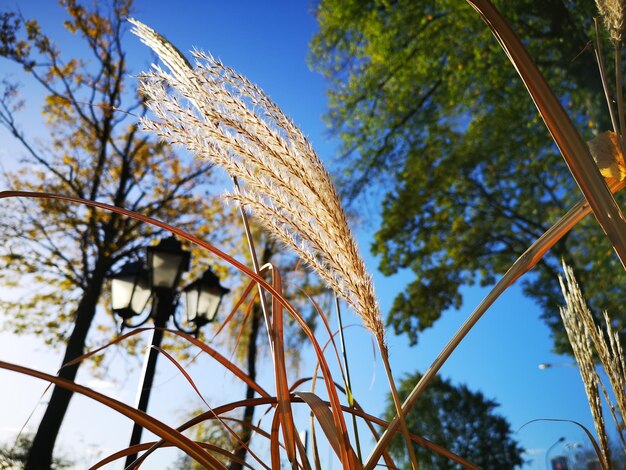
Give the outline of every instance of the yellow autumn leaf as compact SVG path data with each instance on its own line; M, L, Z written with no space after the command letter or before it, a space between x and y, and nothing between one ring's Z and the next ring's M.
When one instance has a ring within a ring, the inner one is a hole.
M626 162L622 153L615 132L609 131L601 134L587 143L591 153L601 173L610 189L614 192L624 186L626 177Z

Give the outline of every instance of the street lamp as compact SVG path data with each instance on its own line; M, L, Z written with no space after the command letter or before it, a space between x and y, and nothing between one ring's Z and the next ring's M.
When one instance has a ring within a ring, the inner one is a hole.
M121 270L112 277L111 289L112 293L112 308L114 312L122 318L123 326L132 317L140 314L145 308L149 300L151 293L147 272L142 263L138 261L125 264Z
M165 239L161 239L157 245L146 248L148 269L151 287L156 290L162 289L167 290L171 290L175 289L183 272L189 270L190 258L190 252L183 250L180 242L173 235Z
M578 367L576 363L570 362L559 362L557 363L542 363L538 364L538 368L541 370L545 370L550 368L559 367L571 367L576 368Z
M151 346L148 350L143 369L141 386L138 392L137 409L146 412L154 377L158 352L163 336L163 330L171 316L177 329L187 333L196 335L201 327L214 320L222 298L230 290L220 285L219 279L209 268L202 277L184 289L187 321L195 326L191 332L182 328L175 315L179 294L177 287L183 272L189 269L190 253L182 248L181 243L173 236L161 240L156 246L146 248L147 270L142 262L137 261L126 264L119 272L112 276L111 291L113 311L122 318L122 327L139 327L152 318L154 325ZM133 325L129 324L130 319L142 313L150 297L154 298L150 314L142 321ZM139 444L143 427L135 422L129 446ZM127 456L126 468L137 459L137 453Z
M214 320L224 295L230 291L220 285L218 276L208 269L201 278L192 283L184 289L187 321L194 324L199 328Z
M549 455L550 453L553 449L555 447L559 444L565 441L565 437L560 437L557 441L548 448L545 455L546 466L546 470L550 468L550 464Z

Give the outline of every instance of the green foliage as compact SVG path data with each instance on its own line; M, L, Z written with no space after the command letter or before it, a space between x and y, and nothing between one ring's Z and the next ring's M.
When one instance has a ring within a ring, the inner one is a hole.
M18 437L17 441L3 444L0 448L0 470L14 470L23 469L26 462L27 455L32 441L32 436L23 434ZM60 470L73 467L73 462L69 459L65 457L56 457L52 462L51 470Z
M380 257L380 268L386 275L410 268L416 277L394 301L388 320L397 333L406 333L414 344L419 332L431 326L447 308L462 306L461 286L476 284L491 285L515 259L581 196L519 79L488 28L465 2L445 1L323 0L316 11L320 30L312 42L312 62L330 80L328 124L343 140L346 194L351 198L371 187L382 187L382 222L371 250ZM574 2L517 0L501 3L503 14L520 35L550 83L566 105L575 123L587 138L609 129L608 118L589 40L592 35L593 2ZM542 306L545 320L554 331L556 349L569 349L555 306L561 301L555 274L561 256L574 266L594 310L623 305L624 295L618 287L625 275L596 222L589 217L552 250L551 254L524 282L524 290ZM626 315L617 319L623 328Z
M473 392L464 385L454 386L449 381L436 377L431 383L407 416L407 426L410 431L440 445L483 469L497 469L512 468L523 463L522 456L523 450L513 438L509 423L494 411L499 405L495 402L485 398L481 392ZM441 470L457 468L457 464L427 449L414 444L420 468ZM403 468L411 468L406 451L406 443L397 435L390 445L390 450L397 463L402 462ZM404 400L422 376L417 373L406 377L400 382L399 395ZM390 396L388 397L386 415L388 420L395 416L395 408Z

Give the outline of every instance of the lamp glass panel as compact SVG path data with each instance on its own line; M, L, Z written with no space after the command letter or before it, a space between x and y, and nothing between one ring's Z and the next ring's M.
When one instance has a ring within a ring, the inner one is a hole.
M122 310L130 307L135 314L141 313L144 309L150 297L150 290L147 280L141 277L137 278L135 275L124 277L120 277L112 279L111 291L112 299L112 308L115 310Z
M148 280L144 277L140 277L138 281L132 299L131 307L133 311L137 313L141 313L145 309L146 305L150 298L151 292Z
M116 310L129 307L131 300L135 279L135 275L122 278L113 278L111 286L112 304L112 308Z
M186 299L185 297L186 303L186 307L187 319L190 323L197 317L198 307L198 288L194 288L185 291Z
M214 317L221 299L220 295L215 293L213 289L209 290L202 289L201 291L200 298L198 304L198 316L206 318L209 321L213 320Z
M152 258L152 273L153 285L154 287L173 288L176 282L179 273L182 256L177 254L158 252L154 252Z

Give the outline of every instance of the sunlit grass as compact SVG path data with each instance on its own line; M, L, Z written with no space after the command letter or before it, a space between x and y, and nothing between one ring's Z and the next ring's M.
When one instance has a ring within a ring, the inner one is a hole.
M249 468L279 468L285 460L294 468L319 468L318 447L323 438L345 469L374 468L382 458L388 467L395 467L385 447L401 427L414 468L418 466L409 441L416 442L469 468L477 467L434 443L410 434L403 419L448 358L485 312L506 289L536 265L549 250L585 216L592 211L609 238L622 262L626 262L626 221L611 194L626 186L626 166L622 150L624 146L619 119L613 119L615 129L586 144L518 39L488 0L467 0L486 21L520 75L585 197L522 254L484 299L428 369L402 405L398 399L385 340L384 325L371 278L362 259L328 172L300 131L263 92L238 73L201 52L194 52L194 66L172 45L145 25L133 20L135 31L158 55L170 71L157 67L141 76L141 89L155 117L143 121L144 126L169 142L183 145L199 157L210 159L225 168L235 183L228 198L243 207L244 222L249 210L268 231L301 258L324 280L329 288L352 308L376 340L398 414L389 424L369 414L346 396L346 375L334 340L326 344L334 349L333 364L328 360L321 334L313 331L301 314L283 295L281 273L272 265L248 267L218 248L179 229L141 214L97 202L58 195L9 191L0 193L0 198L15 197L51 198L110 211L160 227L204 249L237 269L270 298L264 313L269 347L272 353L273 389L268 391L212 346L183 333L168 330L212 357L240 381L255 390L259 398L226 402L173 427L118 401L90 389L35 370L0 361L0 367L44 380L96 400L147 428L162 440L120 450L95 464L94 469L139 451L146 451L136 462L137 466L163 446L175 446L206 468L226 469L225 462L238 460L232 449L192 440L183 432L205 421L217 421L238 445L248 445L240 439L229 414L252 404L264 412L260 425L250 423L256 440L269 450L270 462L266 462L250 450ZM284 321L287 314L299 325L315 355L317 365L311 375L288 382ZM608 336L613 339L602 347L594 338L597 353L608 371L613 388L623 387L623 352L611 331L607 316ZM293 406L297 402L309 407L317 434L310 454L305 448L295 424ZM345 418L351 414L366 423L375 443L366 460L360 459L358 445L351 437ZM591 400L595 417L599 403L592 354L577 354ZM572 345L580 344L584 353L586 336L603 337L592 321L583 326L564 314ZM602 465L608 467L607 447L602 425L597 424ZM165 351L161 351L176 367L201 397L192 377ZM619 406L614 410L616 423L625 416L626 400L616 391ZM334 336L327 322L328 313L315 306L328 337ZM323 390L304 388L317 379L317 367L322 375ZM610 101L611 115L623 116L623 105L619 99L615 111ZM128 340L138 332L131 332L106 346ZM81 361L101 352L100 348L75 360ZM339 370L340 377L335 377L331 370ZM572 297L567 295L569 312ZM385 431L379 436L378 425Z

